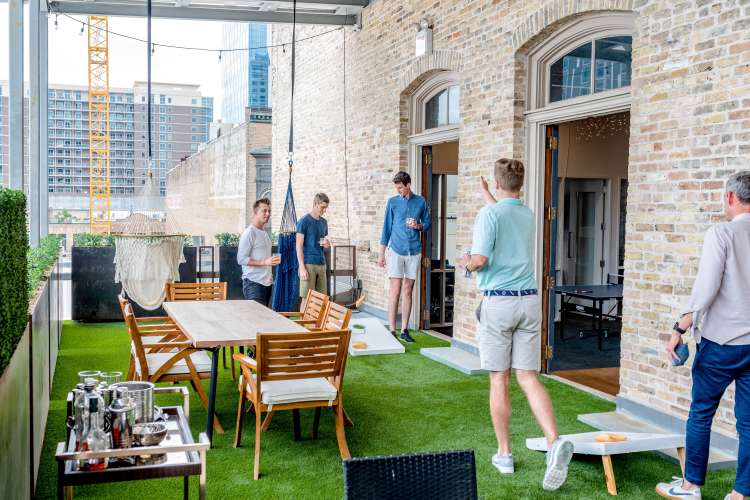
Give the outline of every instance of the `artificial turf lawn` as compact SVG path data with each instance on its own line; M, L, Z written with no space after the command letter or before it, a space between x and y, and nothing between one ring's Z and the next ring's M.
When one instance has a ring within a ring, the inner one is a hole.
M470 448L474 450L480 499L518 499L555 498L568 499L611 498L606 491L599 457L576 457L571 464L568 482L556 493L546 493L541 487L545 455L525 449L525 438L542 435L517 384L512 389L513 413L511 427L516 474L504 477L489 463L496 446L487 406L487 377L465 375L419 355L419 348L445 345L443 341L415 332L416 343L407 346L407 354L349 358L344 384L345 406L356 426L346 429L349 447L353 457ZM330 411L323 413L318 441L310 440L312 410L302 412L303 441L293 442L291 412L279 412L262 438L261 480L252 481L252 457L254 438L254 418L245 418L242 449L232 448L238 391L229 371L220 369L216 406L225 434L214 434L214 448L208 452L207 493L208 499L284 498L341 498L343 489L342 469ZM123 324L83 324L65 322L53 387L42 458L37 485L38 498L54 498L56 491L56 467L54 457L55 444L64 439L65 395L77 380L77 371L88 369L127 371L129 345ZM647 452L613 458L620 498L655 498L654 485L679 473L678 466ZM166 479L75 487L75 499L182 499L182 478ZM577 414L613 410L613 404L549 379L543 381L550 392L562 434L591 430L576 419ZM731 488L735 471L709 473L709 485L703 489L704 498L722 498ZM206 412L191 388L191 425L194 437L205 430ZM157 405L180 404L171 394L157 397ZM191 478L191 498L197 498L197 477Z

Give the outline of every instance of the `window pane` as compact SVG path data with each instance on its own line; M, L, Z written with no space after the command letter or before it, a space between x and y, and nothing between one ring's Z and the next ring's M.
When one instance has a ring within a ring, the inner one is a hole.
M601 39L596 41L595 54L595 66L596 70L595 87L595 92L630 86L631 71L632 37L628 36L620 36Z
M590 94L591 68L592 46L590 42L573 50L554 63L550 68L550 102L554 102Z
M435 128L441 125L439 120L440 114L440 98L446 94L448 90L444 90L430 99L425 106L425 129Z
M459 123L459 112L460 94L460 90L458 86L453 86L449 88L449 102L448 123L453 124Z

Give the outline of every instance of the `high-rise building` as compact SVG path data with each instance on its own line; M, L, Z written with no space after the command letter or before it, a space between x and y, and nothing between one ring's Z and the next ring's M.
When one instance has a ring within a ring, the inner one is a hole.
M89 167L88 95L86 86L50 85L48 92L48 185L51 208L82 208L88 206ZM168 169L197 150L200 144L208 141L209 126L213 119L213 98L202 96L197 85L152 83L152 153L154 173L159 176L161 195L165 195L165 176ZM117 202L116 198L126 198L139 193L145 182L148 165L146 82L135 82L132 89L110 88L110 175L113 206L128 206ZM0 168L2 185L8 185L8 82L0 82Z
M262 108L269 107L269 70L270 60L267 45L267 25L262 23L225 23L223 27L223 48L228 50L222 56L222 118L225 123L240 123L245 120L245 107ZM248 47L248 50L229 50Z

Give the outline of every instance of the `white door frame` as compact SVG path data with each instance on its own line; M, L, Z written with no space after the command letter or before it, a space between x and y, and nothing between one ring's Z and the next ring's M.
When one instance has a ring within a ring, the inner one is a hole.
M526 144L525 154L527 173L524 186L526 204L533 210L536 216L537 230L535 245L535 268L539 290L543 290L544 213L545 145L545 126L582 119L593 116L606 115L630 110L631 105L630 87L588 97L583 101L575 98L570 102L564 101L541 109L525 112Z
M412 191L417 194L424 196L421 190L422 186L422 168L421 147L431 145L455 141L459 141L459 134L460 126L453 125L435 129L431 129L425 132L408 136L409 146L408 168L412 182ZM420 317L421 313L421 271L417 276L417 280L415 281L410 322L421 329ZM427 201L429 207L430 200Z

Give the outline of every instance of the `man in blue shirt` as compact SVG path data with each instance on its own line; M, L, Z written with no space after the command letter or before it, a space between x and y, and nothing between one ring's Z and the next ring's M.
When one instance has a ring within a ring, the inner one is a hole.
M411 179L407 172L398 172L393 179L397 195L390 198L386 205L384 222L380 242L378 265L385 268L390 281L389 306L389 322L391 333L396 336L396 312L401 298L401 329L400 340L407 342L415 342L408 332L408 323L411 312L413 288L417 275L422 256L422 246L421 233L429 230L431 226L430 213L425 199L411 191Z
M541 307L536 287L533 256L535 234L535 215L519 200L524 178L524 166L519 160L501 159L495 163L495 179L498 197L496 202L482 177L482 188L488 204L481 209L475 221L471 254L465 256L457 263L469 272L478 271L477 285L483 296L479 317L478 340L481 367L490 372L490 411L499 449L492 459L492 463L502 474L514 473L514 465L510 447L509 426L511 409L509 395L510 370L514 369L518 383L524 392L534 415L545 435L548 446L546 469L542 485L545 490L556 490L564 483L573 451L573 444L559 437L551 401L544 387L538 379L541 359Z
M327 221L323 217L329 205L329 197L323 193L317 193L314 198L313 206L310 212L300 219L297 224L296 251L299 267L299 277L300 281L299 292L300 296L303 300L301 304L301 311L305 306L304 300L307 296L308 290L312 289L325 294L329 293L326 278L326 262L323 248L329 248L330 244L327 239L328 231Z

